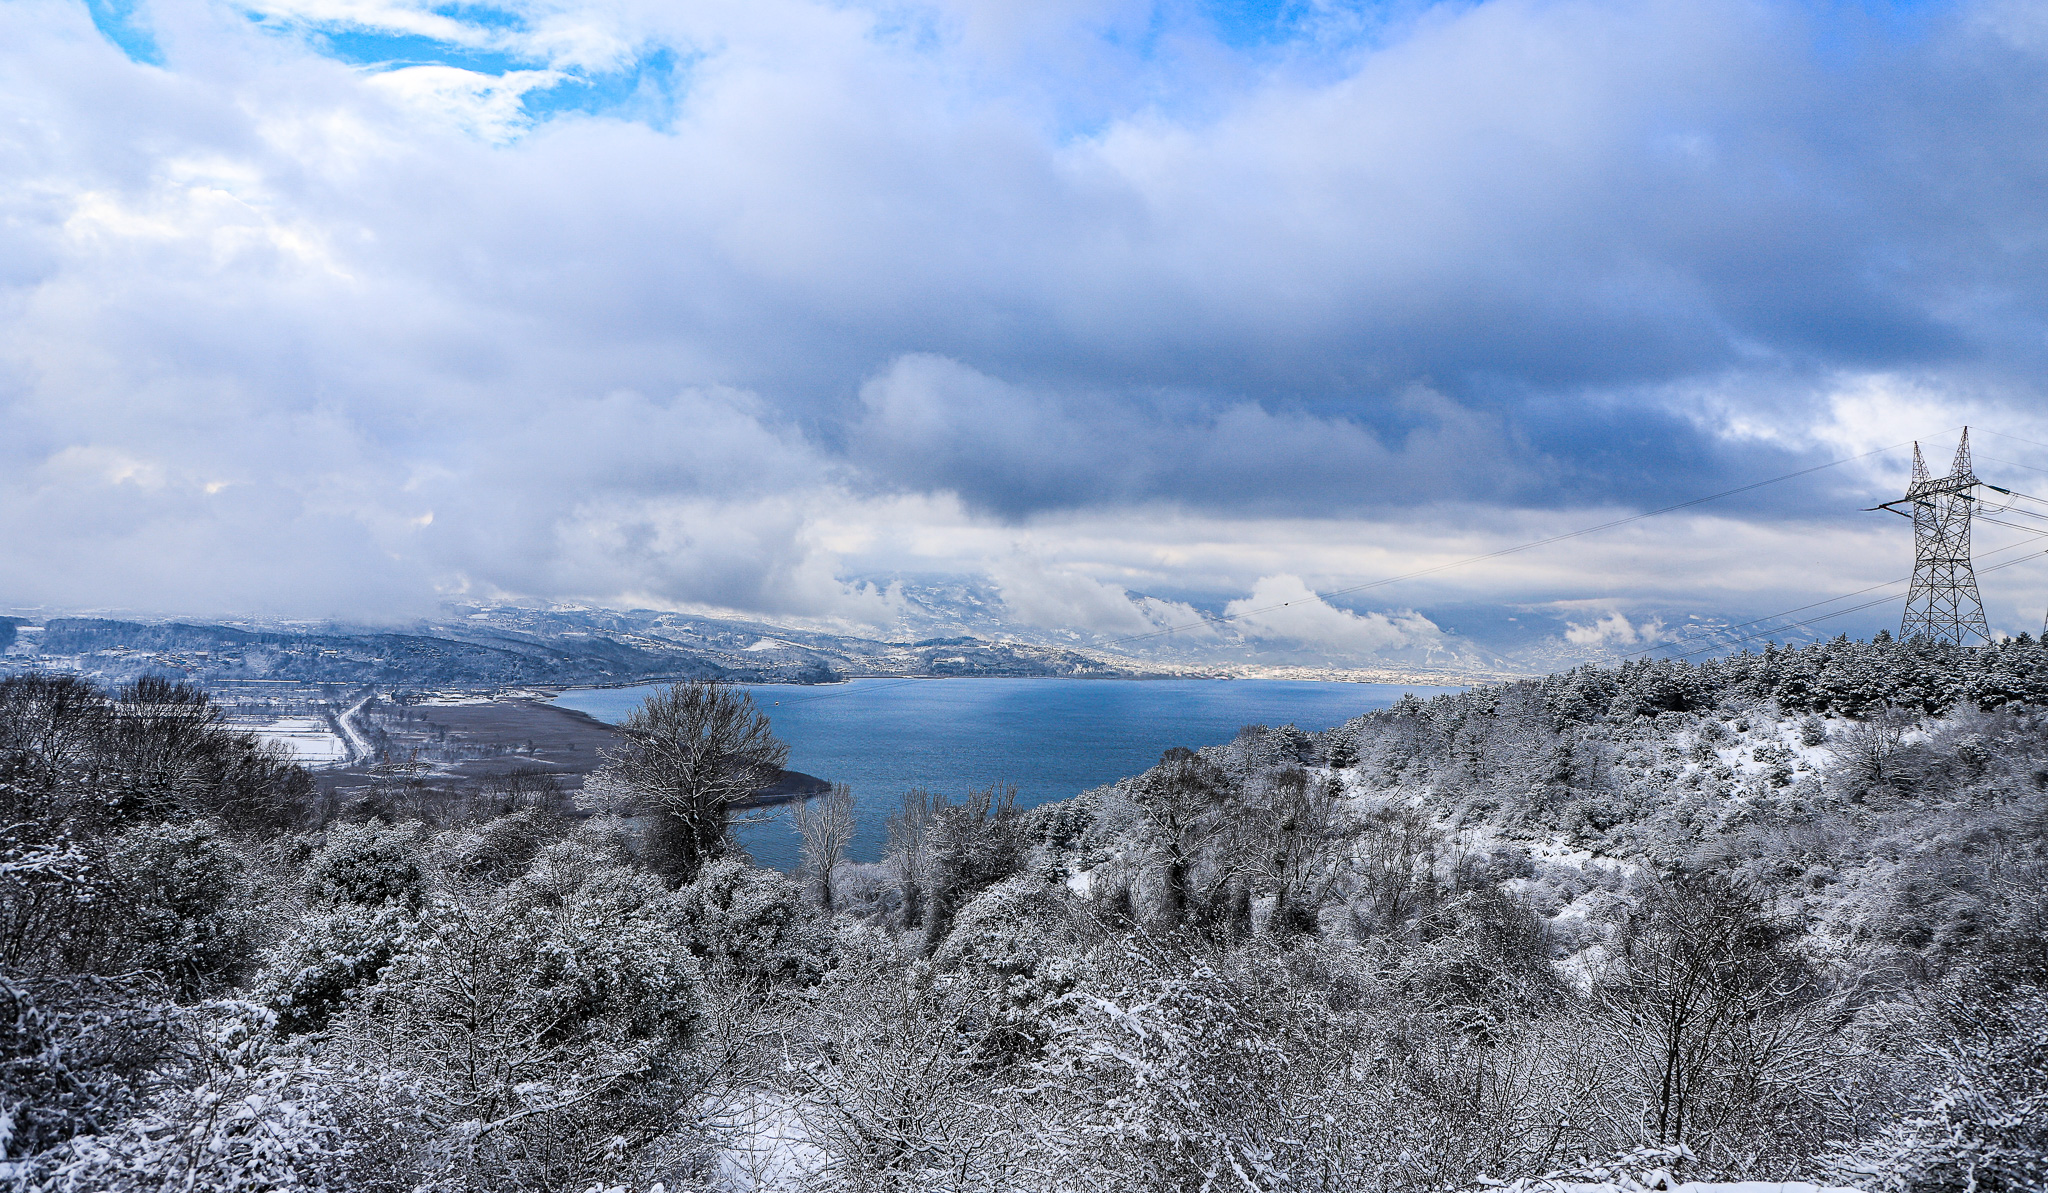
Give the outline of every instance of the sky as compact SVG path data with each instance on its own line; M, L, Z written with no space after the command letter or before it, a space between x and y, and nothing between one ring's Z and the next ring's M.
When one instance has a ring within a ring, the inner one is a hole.
M1863 509L1902 492L1916 437L1942 470L1965 423L1986 480L2048 496L2048 7L2031 0L1907 4L1698 0L1411 2L572 0L434 5L398 0L4 0L0 36L0 609L403 621L459 599L713 610L890 633L899 616L892 576L973 576L993 585L1018 623L1130 635L1203 609L1248 612L1246 631L1356 659L1430 640L1448 608L1543 612L1572 642L1634 642L1687 613L1751 617L1906 575L1912 553L1903 521ZM1984 578L1994 628L2039 631L2048 589L2033 530L1980 525L1979 549L2024 562ZM1340 597L1324 594L1842 460L1849 462L1608 531ZM1897 618L1889 607L1827 626L1861 632Z

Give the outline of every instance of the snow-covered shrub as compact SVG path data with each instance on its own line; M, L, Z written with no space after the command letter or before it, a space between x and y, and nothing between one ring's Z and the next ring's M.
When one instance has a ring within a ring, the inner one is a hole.
M972 791L957 805L942 794L930 793L922 817L923 848L916 878L922 890L925 951L935 950L949 932L954 915L976 893L1015 873L1026 857L1025 821L1015 808L1016 788L1005 786Z
M81 931L88 930L99 913L98 903L106 886L100 864L71 834L26 821L0 824L0 966L22 974L72 970L63 953L75 952ZM13 800L24 784L6 774L6 759L0 756L0 808L17 815L34 799Z
M93 1133L122 1118L147 1090L149 1072L170 1047L175 1009L132 986L89 977L46 986L40 999L29 987L0 973L0 1160L32 1155L80 1134Z
M400 907L340 903L312 910L290 926L266 952L250 996L275 1014L277 1030L287 1035L324 1030L349 995L374 983L398 952L417 923L413 915Z
M1461 892L1431 915L1427 939L1396 953L1387 976L1392 987L1450 1017L1460 1029L1479 1039L1495 1039L1508 1020L1555 1006L1563 999L1564 988L1549 962L1546 931L1527 906L1489 885Z
M956 917L953 931L932 961L940 969L1009 976L1027 975L1050 956L1077 954L1093 935L1081 918L1074 898L1064 887L1048 884L1042 877L1026 874L1007 879L976 896Z
M106 849L107 908L115 916L113 955L96 959L102 972L138 970L152 972L168 982L174 996L185 1001L220 989L253 959L255 941L254 887L246 875L243 861L212 824L141 824L112 837Z
M82 1135L2 1169L0 1177L25 1193L248 1193L284 1189L346 1190L350 1193L399 1193L421 1187L407 1157L428 1115L402 1081L374 1073L337 1071L306 1050L277 1044L260 1007L225 1001L188 1012L190 1051L179 1067L183 1081L165 1083L144 1108L95 1135Z
M1716 1162L1735 1155L1764 1156L1773 1164L1811 1148L1815 1129L1837 1124L1843 1108L1831 1094L1833 1065L1847 1060L1826 1044L1835 1016L1804 958L1793 946L1793 928L1723 876L1709 874L1647 885L1616 925L1610 963L1599 976L1593 999L1625 1059L1615 1081L1617 1091L1632 1102L1651 1142L1688 1144Z
M2048 1188L2048 994L2036 989L2009 999L1971 999L1961 1015L1950 1015L1951 1037L1928 1045L1924 1059L1930 1071L1920 1078L1932 1092L1900 1120L1859 1145L1834 1152L1826 1162L1838 1178L1878 1193L2020 1193Z
M1027 1187L1023 1182L1025 1099L1006 1088L1001 1069L989 1063L988 1032L1001 1024L987 989L979 983L936 980L931 966L869 931L856 931L845 939L839 965L801 998L799 1015L788 1026L788 1057L777 1075L795 1108L794 1134L806 1173L769 1187L826 1190L980 1190ZM1039 1186L1055 1173L1041 1168Z
M785 875L724 858L707 864L690 884L677 889L666 906L671 925L708 968L754 983L813 982L829 963L833 940L830 927L804 897L800 885Z
M213 825L142 823L98 839L67 834L33 844L18 835L31 826L13 825L0 831L0 962L19 973L40 975L152 973L168 983L175 996L190 999L219 988L245 966L253 951L252 887L240 858Z
M421 926L374 985L353 998L332 1026L337 1050L361 1064L384 1066L410 1073L444 1124L433 1149L446 1178L481 1188L554 1187L603 1177L625 1162L632 1150L666 1131L687 1085L688 1053L698 1016L697 965L670 926L672 898L659 880L641 870L601 868L568 893L519 882L484 895L442 897L425 909Z
M1034 875L1018 875L982 892L960 912L946 941L932 960L935 968L986 985L999 1026L992 1025L988 1047L1004 1054L1035 1053L1043 1044L1047 1029L1043 1019L1056 1011L1055 1003L1085 978L1088 969L1082 954L1099 934L1068 890Z
M1512 843L1499 843L1485 850L1464 854L1457 859L1457 881L1460 886L1469 888L1500 883L1514 879L1535 877L1537 870L1535 860L1526 848Z
M634 865L635 857L629 845L630 832L620 818L613 816L598 816L583 822L564 838L548 843L537 851L519 880L523 888L531 893L552 892L559 897L574 891L599 872Z
M434 843L434 851L448 872L461 878L491 882L505 882L522 874L541 849L563 832L563 819L550 808L527 807L472 826L444 831Z
M348 904L418 908L426 894L426 875L420 860L422 825L417 822L394 826L372 820L354 824L338 823L328 828L326 843L309 861L303 878L306 901L316 905Z
M1742 1193L1742 1189L1713 1180L1717 1174L1702 1164L1690 1147L1680 1143L1635 1147L1605 1160L1586 1160L1536 1176L1526 1176L1503 1180L1482 1176L1477 1183L1477 1190L1493 1193L1693 1193ZM1775 1193L1822 1193L1809 1185L1802 1188L1774 1188Z
M1201 964L1183 967L1134 943L1096 954L1097 977L1065 997L1069 1007L1044 1058L1034 1063L1035 1084L1059 1090L1036 1137L1067 1186L1086 1189L1317 1188L1327 1190L1383 1188L1413 1153L1403 1145L1426 1137L1428 1112L1386 1081L1372 1079L1386 1060L1360 1019L1306 993L1275 955L1224 970Z

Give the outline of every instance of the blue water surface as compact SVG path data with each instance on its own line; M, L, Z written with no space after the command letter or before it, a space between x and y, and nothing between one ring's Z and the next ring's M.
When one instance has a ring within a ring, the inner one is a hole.
M1145 770L1169 747L1226 743L1246 724L1294 724L1309 730L1325 729L1412 692L1423 697L1457 689L1351 683L1262 680L1091 680L1046 678L866 679L819 687L767 685L746 688L790 749L789 768L853 787L859 826L851 857L871 861L882 855L887 817L899 808L905 790L921 786L958 800L974 789L1004 783L1016 785L1020 807L1058 800ZM741 829L741 839L758 863L790 870L797 864L796 838L786 815ZM613 724L624 719L656 686L566 691L555 702Z

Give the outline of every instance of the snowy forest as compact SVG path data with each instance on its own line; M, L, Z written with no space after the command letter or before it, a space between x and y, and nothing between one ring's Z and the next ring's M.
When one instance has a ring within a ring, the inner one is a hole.
M0 681L0 1183L23 1190L625 1191L746 1190L1629 1190L1718 1181L1784 1181L1878 1193L2041 1190L2048 1179L2048 646L2024 637L1973 651L1878 637L1706 661L1643 661L1405 701L1328 729L1248 726L1231 742L1172 749L1143 775L1025 811L1003 790L905 792L880 861L849 860L853 806L843 790L797 809L806 865L793 875L751 865L730 831L748 792L787 756L766 716L731 688L678 684L631 717L604 772L629 814L596 814L543 783L511 783L427 806L320 800L306 773L225 723L201 691L155 679L110 692L55 674Z

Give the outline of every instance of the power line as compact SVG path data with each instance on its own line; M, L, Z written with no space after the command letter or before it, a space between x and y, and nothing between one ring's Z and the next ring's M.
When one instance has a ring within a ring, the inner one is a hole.
M1862 460L1907 446L1911 441L1902 442L1633 515L1386 578L1313 594L1322 600L1368 590L1589 535L1721 499ZM1220 623L1225 623L1290 606L1291 601L1214 616L1204 616L1202 621L1130 635L1095 644L1098 649L1138 642ZM791 703L837 698L857 693L868 694L920 681L923 677L907 677L884 684L790 699Z
M1984 456L1979 458L2002 464L2042 473L2048 474L2048 469L2020 462L2007 460L2001 458Z
M1990 433L2006 439L2029 444L2037 447L2048 448L2048 443L2043 443L2002 432L1987 427L1983 429Z
M1686 659L1737 643L1751 642L1782 632L1789 627L1781 626L1736 636L1731 640L1723 640L1685 653L1666 656L1672 659ZM1792 619L1791 625L1811 629L1811 623L1829 620L1889 603L1897 598L1893 593L1870 601L1806 619ZM1902 578L1816 604L1825 604L1879 588L1894 588L1910 582L1910 578ZM1980 569L1987 573L2035 560L2042 556L2028 555ZM1803 606L1798 609L1740 624L1744 625L1787 617L1789 613L1802 611L1813 606ZM1626 659L1660 648L1653 647L1621 656ZM2014 544L2000 551L2028 544Z
M1910 582L1911 577L1901 577L1776 613L1733 624L1727 629L1740 629L1766 622L1786 620L1790 625L1772 627L1734 636L1684 653L1665 656L1674 659L1686 659L1735 644L1759 640L1794 627L1811 628L1811 624L1844 616L1888 603L1897 597L1890 594L1852 606L1807 618L1796 618L1792 615L1883 589L1894 589ZM776 703L797 703L857 694L868 694L920 682L926 677L905 677L878 684L797 698ZM2019 530L2035 539L2048 538L2048 531L2004 522L1980 515L1984 520ZM2041 558L2030 554L1986 567L1980 571L1989 573ZM2025 541L1986 551L1980 558L1989 558L2030 544ZM1653 646L1621 655L1622 660L1638 657L1664 648Z
M1859 605L1804 619L1792 619L1791 615L1849 599L1882 589L1892 589L1910 583L1910 577L1902 577L1831 597L1787 610L1734 624L1725 628L1738 629L1780 619L1790 620L1791 626L1805 626L1808 622L1827 620L1883 604L1896 598L1889 595ZM1749 641L1791 628L1780 626L1734 636L1733 642ZM2030 545L2031 541L2022 541L1987 551L1979 558L1988 558ZM1986 567L1985 572L1995 571L2034 559L2035 555L2023 557ZM2002 523L2022 531L2035 540L2048 537L2048 531ZM1651 646L1619 656L1625 659L1641 656L1659 650L1662 646ZM1685 658L1729 644L1725 641L1672 657Z

